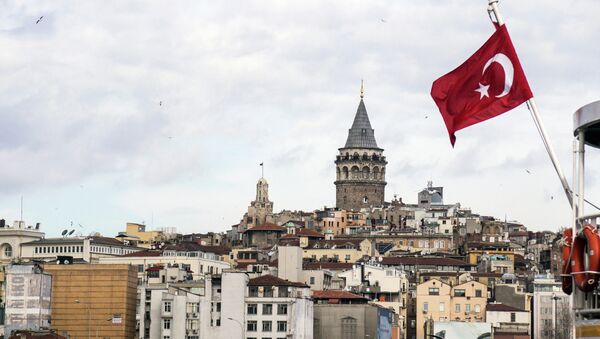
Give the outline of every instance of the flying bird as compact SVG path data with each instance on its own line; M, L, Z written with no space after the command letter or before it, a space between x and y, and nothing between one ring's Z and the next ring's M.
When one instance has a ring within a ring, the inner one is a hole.
M41 16L36 22L37 25L43 18L43 16Z
M428 119L428 116L426 114L425 119Z
M526 171L528 174L532 174L531 173L527 168Z
M382 18L381 21L381 22L386 23L386 20Z
M159 104L159 106L162 106L162 101L160 101Z

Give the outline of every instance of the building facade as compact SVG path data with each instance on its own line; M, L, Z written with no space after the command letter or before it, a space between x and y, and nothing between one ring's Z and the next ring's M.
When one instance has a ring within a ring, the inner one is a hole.
M374 134L374 130L371 126L363 99L363 93L361 87L361 99L352 126L349 131L345 146L340 149L335 161L336 167L336 206L340 209L358 211L362 208L374 206L382 206L385 198L385 175L387 162L382 149L378 147Z
M51 326L59 334L67 336L73 339L79 339L95 337L102 338L106 337L128 339L134 337L136 322L136 272L134 267L129 265L74 264L67 265L53 264L45 264L43 270L52 276L52 321Z

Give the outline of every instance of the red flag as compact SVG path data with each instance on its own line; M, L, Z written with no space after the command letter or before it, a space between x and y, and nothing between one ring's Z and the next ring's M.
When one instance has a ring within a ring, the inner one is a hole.
M441 113L445 123L453 146L456 139L454 133L459 130L502 114L518 106L533 96L505 25L503 25L490 37L480 49L456 69L433 82L431 94Z

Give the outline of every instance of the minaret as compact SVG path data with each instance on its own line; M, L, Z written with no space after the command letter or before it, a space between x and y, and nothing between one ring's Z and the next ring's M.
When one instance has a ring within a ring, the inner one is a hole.
M349 131L345 146L339 149L339 154L336 158L336 206L341 209L358 211L362 208L379 206L383 205L386 185L385 176L385 167L387 163L382 149L378 147L374 135L374 131L371 126L364 102L364 88L361 80L360 102L352 125Z

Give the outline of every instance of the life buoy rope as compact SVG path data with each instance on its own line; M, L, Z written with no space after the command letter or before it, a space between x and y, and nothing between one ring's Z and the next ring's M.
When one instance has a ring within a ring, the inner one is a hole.
M563 261L561 278L562 282L562 291L568 295L572 293L573 286L572 285L571 266L570 263L571 259L572 235L572 229L568 228L563 232L562 247L562 257Z

